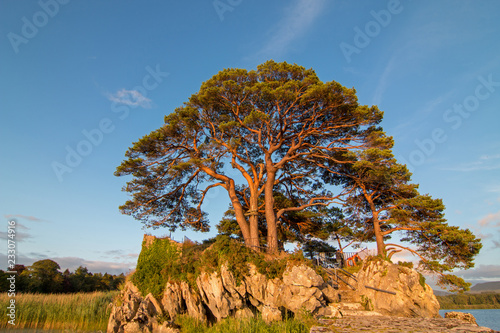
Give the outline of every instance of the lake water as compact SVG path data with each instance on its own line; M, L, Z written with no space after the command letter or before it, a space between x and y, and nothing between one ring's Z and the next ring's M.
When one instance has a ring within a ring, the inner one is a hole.
M439 310L440 315L444 317L445 312L461 312L468 313L472 314L475 318L479 326L483 326L488 327L494 330L500 330L500 309L455 309L451 310Z

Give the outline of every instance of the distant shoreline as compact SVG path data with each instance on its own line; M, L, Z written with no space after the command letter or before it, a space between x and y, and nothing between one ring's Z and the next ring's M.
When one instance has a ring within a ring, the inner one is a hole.
M451 310L455 309L462 310L468 309L472 310L479 309L500 309L500 293L494 292L485 292L481 293L471 293L457 294L442 296L436 296L437 299L440 305L440 309L445 310Z
M500 309L500 306L498 305L482 304L478 304L480 305L475 305L459 307L460 306L454 307L440 307L440 310L479 310L496 309Z

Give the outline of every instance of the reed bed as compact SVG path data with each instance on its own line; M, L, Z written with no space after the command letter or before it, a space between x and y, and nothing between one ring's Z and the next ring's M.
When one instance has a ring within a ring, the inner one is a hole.
M4 320L7 316L7 307L10 299L6 293L0 294L0 328L31 328L50 330L93 331L105 331L111 310L110 304L115 296L120 292L113 291L111 292L100 292L65 294L17 294L15 298L16 303L16 325L14 327Z

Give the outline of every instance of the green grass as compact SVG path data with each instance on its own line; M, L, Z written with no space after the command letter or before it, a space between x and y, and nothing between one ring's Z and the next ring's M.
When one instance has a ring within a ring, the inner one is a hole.
M266 332L275 333L308 333L313 323L309 320L290 319L286 319L280 322L273 322L268 324L263 321L261 317L244 319L227 318L210 327L208 327L202 323L186 315L177 317L176 323L180 325L182 333L262 333Z
M106 330L111 309L109 306L113 299L120 292L116 291L110 292L100 292L68 294L17 294L15 298L16 303L16 323L15 328L63 329L75 331L89 331ZM12 326L5 321L8 303L10 299L6 292L0 295L0 328L12 328Z

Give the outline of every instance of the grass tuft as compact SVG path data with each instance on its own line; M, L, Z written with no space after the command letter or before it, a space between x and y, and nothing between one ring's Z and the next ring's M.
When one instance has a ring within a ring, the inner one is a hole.
M260 317L243 319L227 318L209 327L197 320L186 315L182 315L176 319L176 323L180 325L182 333L240 333L244 332L261 333L308 333L312 324L307 321L296 319L286 319L280 322L273 322L268 324Z

